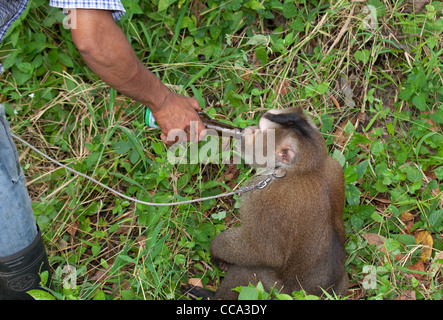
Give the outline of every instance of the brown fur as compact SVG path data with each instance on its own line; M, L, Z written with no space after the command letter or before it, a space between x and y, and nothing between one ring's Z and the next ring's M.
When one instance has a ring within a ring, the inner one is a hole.
M244 193L240 209L241 226L222 232L212 242L210 251L214 261L226 263L230 266L214 298L222 299L236 299L238 294L233 288L261 281L268 290L273 287L285 293L303 289L310 294L322 295L322 288L329 292L346 295L348 286L348 278L344 267L345 257L344 249L345 233L342 216L344 203L344 181L343 172L338 162L327 154L324 139L305 116L300 108L293 108L282 111L274 110L272 114L292 114L297 122L288 124L279 124L265 119L271 114L265 114L260 121L261 132L271 128L276 130L276 169L287 174L282 178L274 178L267 187ZM263 180L263 177L256 177L251 183ZM289 145L291 150L284 150Z

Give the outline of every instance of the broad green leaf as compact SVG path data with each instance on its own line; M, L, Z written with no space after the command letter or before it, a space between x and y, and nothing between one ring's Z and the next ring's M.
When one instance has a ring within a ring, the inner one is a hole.
M432 120L433 120L438 123L443 124L443 109L438 109L440 110L435 111L435 113L431 114L431 116Z
M354 53L354 56L357 61L360 61L364 63L362 64L366 64L369 60L370 55L369 50L365 49L363 50L359 50Z
M54 296L52 295L48 292L43 290L33 289L26 292L29 294L36 300L55 300Z
M126 154L130 149L130 145L127 142L123 141L119 141L115 143L113 147L114 147L115 152L120 155Z
M293 300L293 299L290 295L286 294L276 294L276 298L279 300Z
M356 186L352 184L347 184L345 190L345 196L347 200L347 201L351 206L359 204L360 200L361 192Z
M428 217L429 223L433 229L438 231L441 230L442 226L443 218L443 209L442 209L432 212Z
M425 111L427 107L426 98L427 98L427 94L423 92L421 92L413 97L412 102L415 107L422 111Z
M258 292L256 288L250 287L242 287L239 294L238 299L239 300L257 300L258 296Z
M268 55L265 47L260 47L256 49L255 52L257 58L260 62L262 65L266 65L268 61Z
M171 0L159 0L158 7L158 12L160 12L164 11L168 8L170 1Z
M287 0L284 2L283 9L283 14L285 18L290 19L296 17L298 12L297 8L292 0Z

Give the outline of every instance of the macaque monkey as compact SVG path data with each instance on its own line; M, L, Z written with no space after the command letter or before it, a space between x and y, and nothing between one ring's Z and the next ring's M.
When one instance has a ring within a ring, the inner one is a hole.
M327 154L325 142L313 123L303 113L301 108L296 107L288 109L267 111L261 118L258 127L247 128L242 139L242 148L246 149L259 138L263 140L264 151L273 156L272 166L253 164L265 168L273 177L264 188L245 192L241 197L240 216L241 226L224 231L214 238L211 244L210 251L213 261L227 270L226 274L213 298L218 299L237 299L238 293L233 288L261 281L267 291L273 288L279 292L290 294L294 291L304 289L308 294L323 295L322 288L327 292L343 296L347 294L348 280L344 265L345 261L344 243L345 233L343 221L344 191L344 178L342 169L338 162ZM272 129L275 143L271 150L267 149L267 142ZM262 175L251 180L251 185L255 184L266 177Z

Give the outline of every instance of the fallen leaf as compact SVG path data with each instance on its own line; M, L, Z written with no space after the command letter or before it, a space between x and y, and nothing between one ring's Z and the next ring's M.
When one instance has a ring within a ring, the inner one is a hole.
M423 272L425 271L425 266L423 262L424 261L419 260L418 262L413 265L408 266L408 269L412 271L416 271ZM428 278L427 274L416 273L413 273L409 276L412 277L412 276L418 280L427 280Z
M203 287L203 286L202 282L200 278L192 278L188 280L188 283L193 286L198 287L204 288Z
M371 233L365 233L363 237L364 237L365 241L366 239L370 245L375 244L378 249L384 253L386 253L386 248L385 250L384 245L385 237L382 236L377 234ZM383 246L379 248L380 245L382 245Z
M329 94L329 97L333 102L336 107L340 112L341 114L342 112L340 105L335 97L331 94Z
M414 221L412 220L407 222L406 223L406 224L403 230L406 233L410 233L410 231L414 225Z
M108 274L109 270L113 267L114 263L111 263L107 266L109 267L105 270L98 270L92 275L90 279L93 281L99 282L103 282Z
M430 125L429 130L436 132L439 132L441 130L438 124L431 118L434 113L428 111L424 111L423 114L428 115L432 115L425 121Z
M404 292L400 295L393 300L416 300L416 294L414 290L412 289L410 289Z
M413 215L408 211L406 211L401 214L400 220L404 222L410 221L414 219L414 215Z
M100 282L104 280L103 279L107 274L107 272L102 270L99 270L93 274L90 279L92 281Z
M364 124L367 119L368 118L365 112L361 111L359 111L357 115L357 119L360 123Z
M68 227L67 232L72 236L70 237L74 237L78 229L78 221L76 221Z
M239 171L236 164L227 164L225 167L224 175L225 175L226 180L232 180L237 178L239 174Z
M421 260L426 262L427 261L431 258L433 243L433 239L430 233L426 231L422 231L417 234L416 239L416 244L421 244L424 246L421 250L422 253L420 259Z
M386 198L380 197L376 197L378 198L373 198L373 200L374 200L381 203L386 204L391 204L391 200L385 197Z
M412 4L415 12L419 12L424 6L430 2L430 0L408 0L407 2L410 4Z
M276 92L278 97L283 97L287 94L291 87L289 82L287 79L283 79L277 87Z
M358 300L363 299L366 297L367 293L365 289L361 288L356 288L358 289L351 289L348 294L350 297L347 299L352 300Z
M368 244L375 244L377 248L377 249L386 254L388 252L387 251L384 245L386 238L380 235L371 233L367 233L363 235L364 239L368 241ZM401 260L403 257L404 256L400 253L394 256L395 260Z
M434 169L435 171L435 166L429 166L424 172L424 173L429 180L435 180L437 179Z

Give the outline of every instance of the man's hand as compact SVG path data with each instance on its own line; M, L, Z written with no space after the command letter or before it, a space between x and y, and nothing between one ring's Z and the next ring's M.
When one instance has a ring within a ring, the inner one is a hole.
M166 96L166 98L163 104L163 108L153 113L153 115L163 132L161 138L165 143L170 145L174 143L176 139L168 139L167 134L174 129L180 129L185 130L188 141L196 142L203 137L201 133L205 128L198 115L195 110L201 110L200 106L195 98L190 98L171 92L171 94ZM195 121L195 125L191 127L191 121ZM190 131L195 128L196 129L195 132Z
M86 63L101 79L116 90L149 107L163 132L161 138L166 143L171 144L175 141L166 141L168 133L173 129L186 130L188 140L197 141L202 138L201 132L205 129L195 110L201 110L195 98L188 98L172 92L151 72L139 61L125 36L112 17L111 11L92 9L76 9L76 29L71 29L73 40ZM190 121L197 121L197 133L192 136L190 132Z

